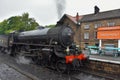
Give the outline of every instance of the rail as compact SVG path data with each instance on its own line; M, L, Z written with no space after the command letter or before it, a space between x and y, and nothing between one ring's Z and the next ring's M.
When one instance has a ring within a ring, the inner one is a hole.
M120 54L120 48L112 47L103 47L91 46L86 47L88 48L89 55L92 54L92 50L96 50L99 55L102 55L103 54L107 51L112 51L112 53L114 57L118 57Z

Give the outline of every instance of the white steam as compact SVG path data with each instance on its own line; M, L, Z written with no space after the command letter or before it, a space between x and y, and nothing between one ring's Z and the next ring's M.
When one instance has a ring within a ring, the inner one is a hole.
M27 58L26 58L23 56L18 56L16 60L18 64L19 63L26 64L30 64L31 62L31 60Z
M66 6L66 0L55 0L56 7L57 9L58 18L59 20L62 16L65 10Z

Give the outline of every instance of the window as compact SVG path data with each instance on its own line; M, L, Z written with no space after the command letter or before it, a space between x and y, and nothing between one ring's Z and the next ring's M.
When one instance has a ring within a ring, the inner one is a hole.
M87 32L85 33L84 34L84 39L89 39L89 33Z
M85 29L89 29L89 25L85 25L84 28Z
M95 29L102 26L102 24L95 24L94 27Z
M114 26L115 24L115 22L108 22L107 25L110 26Z

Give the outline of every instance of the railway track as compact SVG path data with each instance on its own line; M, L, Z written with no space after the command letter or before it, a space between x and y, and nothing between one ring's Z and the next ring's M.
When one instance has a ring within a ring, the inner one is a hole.
M61 74L57 72L53 69L48 68L44 68L41 66L33 64L30 64L26 66L22 64L16 66L16 62L15 64L12 64L16 61L13 60L12 62L12 59L15 59L8 56L4 55L1 57L0 56L0 61L3 57L3 60L0 62L6 62L4 63L18 72L32 80L118 80L109 76L106 76L96 73L85 70L81 70L83 69L76 71L70 72L70 74ZM46 77L47 75L47 79Z
M97 78L99 78L99 80L114 80L119 80L119 77L118 79L114 77L112 77L109 75L110 76L96 72L94 72L87 70L82 70L82 69L78 71L74 73L75 74L71 77L77 80L98 80ZM80 73L85 74L92 78L93 75L93 79L82 79L78 76L84 76L79 74L82 74Z
M77 73L75 72L75 74L73 73L73 74L61 74L53 70L53 69L46 69L49 70L51 72L51 71L54 72L56 74L57 73L59 75L59 79L61 77L61 78L64 78L63 80L65 79L65 80L88 80L91 79L92 77L89 77L89 79L88 78L86 79L85 78L83 79L81 78L82 75L78 75L81 74L81 71L80 72L78 72ZM18 67L16 67L15 65L11 65L12 64L6 63L6 65L8 65L10 68L12 68L23 75L29 78L30 80L43 80L43 79L40 79L33 75L18 68ZM98 80L98 79L97 79L99 77L99 80L115 80L115 79L109 77L106 77L98 74L90 73L86 71L82 71L82 73L83 75L86 75L86 74L89 76L92 74L92 76L94 75L95 77L98 77L91 80L94 80L95 79L95 80ZM35 68L37 65L33 65ZM48 80L52 80L52 79L48 79ZM104 79L102 79L103 77ZM73 74L74 74L74 75ZM101 79L100 79L101 78ZM54 79L53 80L54 80Z
M96 72L96 73L91 71L87 71L80 69L81 70L73 71L68 72L70 73L61 74L59 73L54 70L56 72L54 73L56 73L62 76L66 76L68 79L69 80L118 80L120 79L116 79L116 78L105 75L101 74ZM48 68L51 70L52 70L54 69ZM83 76L84 76L84 77L83 78Z

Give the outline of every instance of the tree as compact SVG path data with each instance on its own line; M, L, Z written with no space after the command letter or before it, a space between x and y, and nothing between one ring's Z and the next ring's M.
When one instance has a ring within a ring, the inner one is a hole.
M11 32L12 31L26 31L35 29L38 25L39 27L39 25L35 20L34 18L29 18L29 14L27 13L23 13L22 16L13 16L8 19L3 21L3 22L0 23L0 34L7 34Z
M51 28L55 27L55 24L50 24L52 25L47 25L44 27Z

